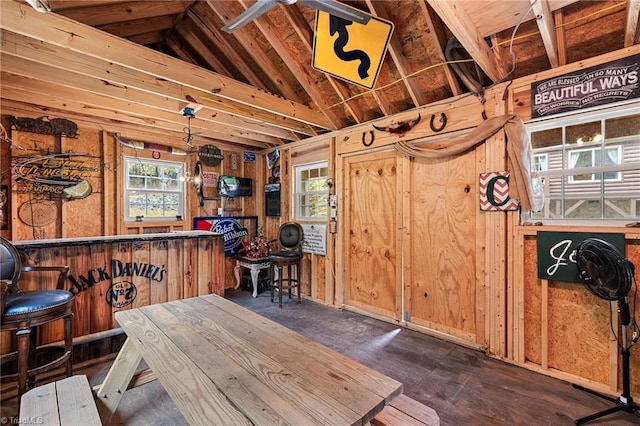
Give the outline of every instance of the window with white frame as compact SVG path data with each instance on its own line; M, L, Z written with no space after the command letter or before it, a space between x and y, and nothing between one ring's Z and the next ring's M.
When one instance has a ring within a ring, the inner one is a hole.
M542 211L532 213L532 218L544 219L547 224L558 220L565 224L586 222L594 224L621 221L627 222L640 220L640 104L636 103L630 105L606 108L526 124L533 150L533 169L542 177L545 201Z
M295 181L294 195L295 213L296 220L326 220L328 213L328 196L329 192L328 177L328 162L324 161L294 167Z
M124 210L125 220L134 220L138 217L144 216L144 220L152 219L174 219L178 216L183 216L185 200L184 164L179 162L161 161L141 158L125 157L124 196Z

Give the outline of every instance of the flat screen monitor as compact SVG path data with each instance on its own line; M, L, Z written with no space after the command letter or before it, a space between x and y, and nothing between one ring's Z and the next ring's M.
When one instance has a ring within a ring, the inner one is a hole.
M252 196L252 179L248 178L229 176L224 175L219 177L218 184L218 189L220 197L227 197L231 198L240 197Z

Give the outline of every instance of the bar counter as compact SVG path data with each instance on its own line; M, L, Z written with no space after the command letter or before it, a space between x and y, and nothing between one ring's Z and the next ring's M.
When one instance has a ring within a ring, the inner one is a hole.
M119 327L114 318L115 312L138 307L209 294L224 295L224 242L221 234L204 231L179 231L167 233L123 235L60 239L17 241L12 242L22 254L24 265L66 265L70 267L65 288L75 294L74 337L85 336ZM21 290L50 289L55 288L55 280L50 273L23 273L20 282ZM61 326L54 324L43 328L40 344L58 341L62 336Z

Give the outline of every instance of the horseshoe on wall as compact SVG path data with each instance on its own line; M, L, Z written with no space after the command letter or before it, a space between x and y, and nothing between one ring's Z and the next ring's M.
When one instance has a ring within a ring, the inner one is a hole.
M362 144L366 147L368 147L372 145L374 141L375 137L374 133L371 129L370 131L362 133ZM368 132L370 136L370 140L368 141L366 141L366 136Z
M445 113L441 111L440 116L440 120L441 126L436 128L434 124L435 118L435 114L432 114L430 120L430 127L432 131L437 133L441 131L446 127L447 121L447 117Z

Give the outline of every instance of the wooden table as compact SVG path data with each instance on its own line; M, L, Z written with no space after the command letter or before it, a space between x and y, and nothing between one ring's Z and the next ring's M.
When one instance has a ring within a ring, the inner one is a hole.
M258 279L260 270L267 269L271 266L271 264L268 257L262 257L256 258L245 256L239 256L235 258L236 260L236 264L234 268L234 272L236 283L235 289L239 288L241 284L241 280L240 271L241 267L249 269L251 277L253 289L252 297L257 297L258 291Z
M117 312L116 317L128 337L98 393L98 399L106 408L107 412L114 412L140 360L144 359L188 422L195 425L286 424L359 425L368 422L402 391L402 384L299 334L217 295L197 297Z

